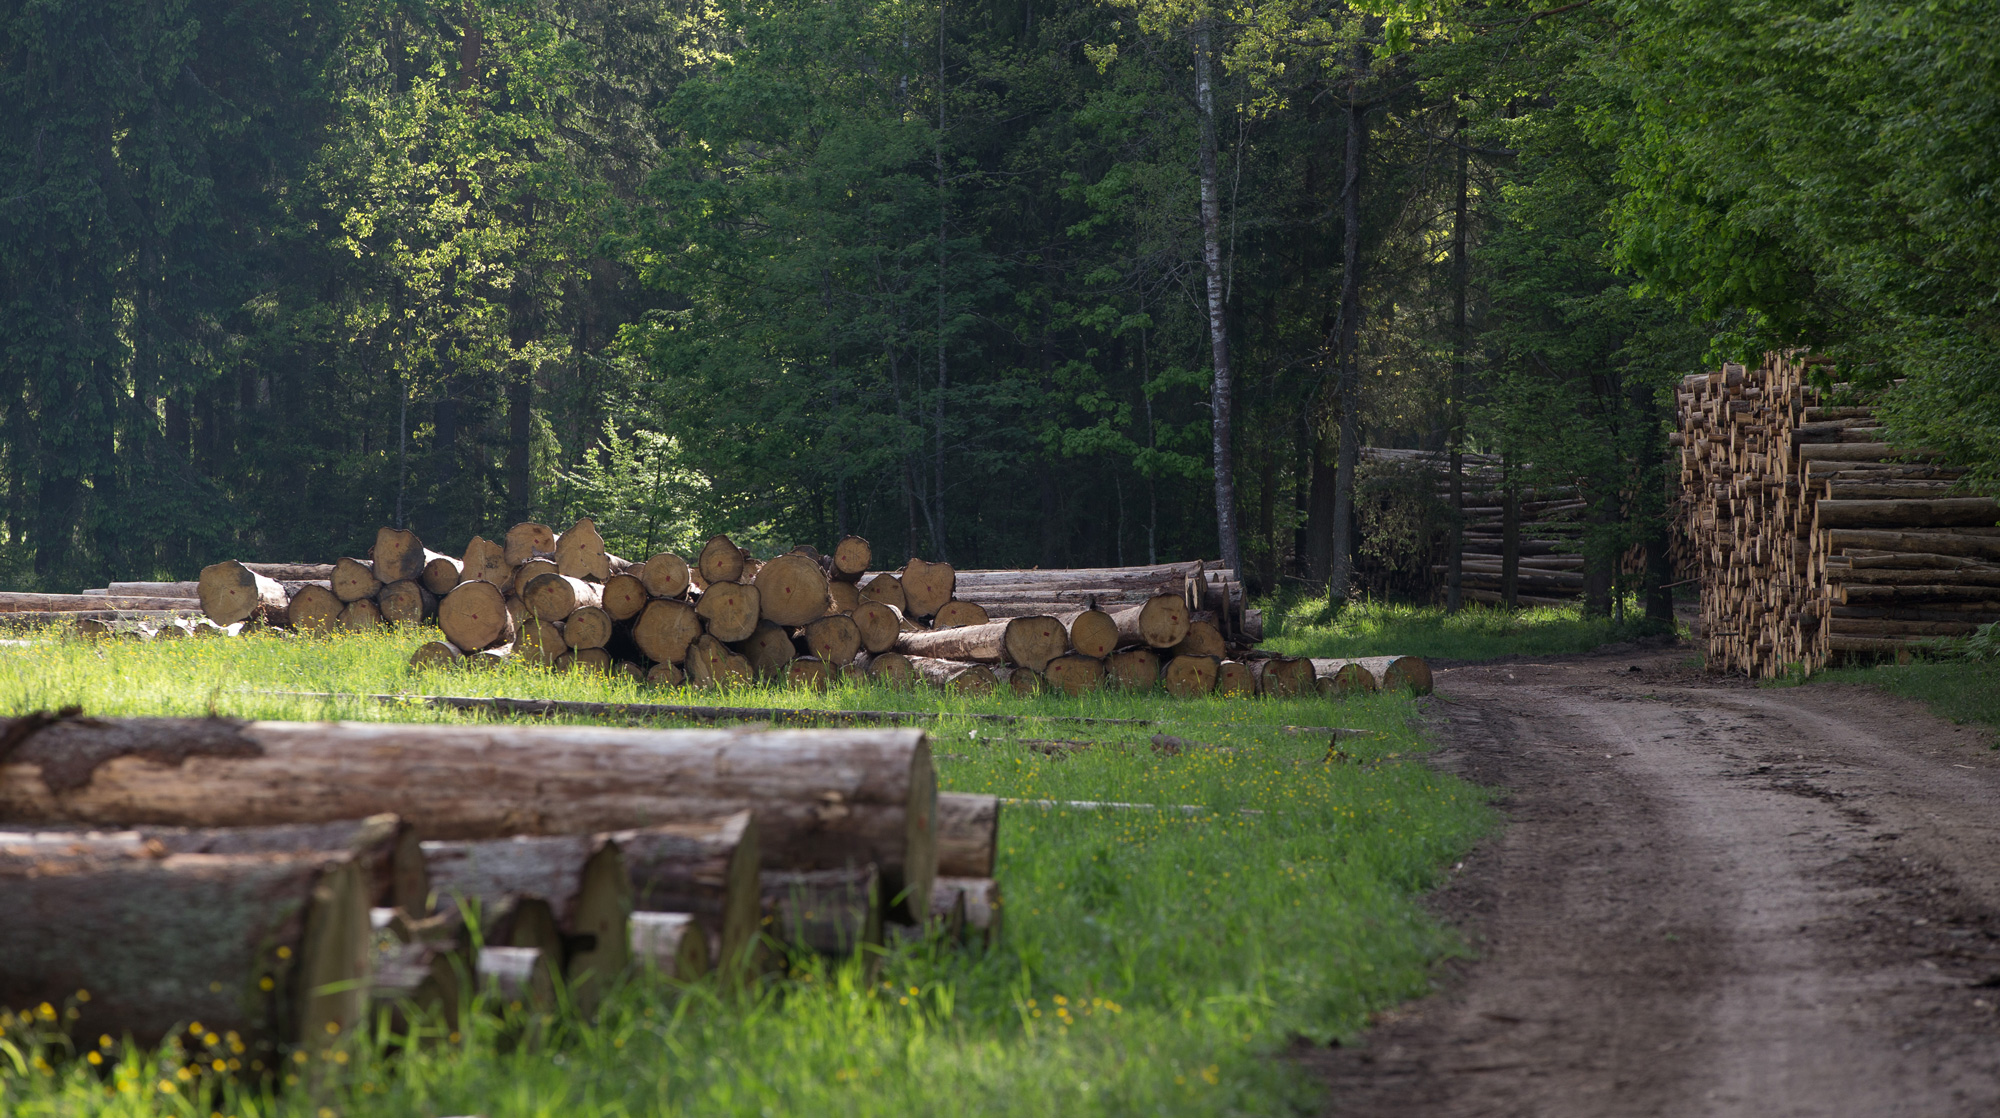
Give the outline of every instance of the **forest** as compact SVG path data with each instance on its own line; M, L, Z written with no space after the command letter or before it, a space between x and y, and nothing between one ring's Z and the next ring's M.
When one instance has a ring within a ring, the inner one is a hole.
M1112 565L1220 555L1259 593L1290 585L1350 591L1356 561L1416 562L1431 527L1392 522L1363 445L1500 454L1520 486L1574 485L1586 496L1593 561L1662 543L1673 480L1665 443L1679 377L1770 350L1809 346L1853 393L1875 394L1896 438L1969 464L1986 492L2000 482L2000 148L2000 26L1988 4L1857 0L1370 3L1017 0L15 0L0 11L0 363L0 587L67 591L113 578L185 578L219 558L290 560L359 553L381 524L452 542L521 520L596 517L612 550L639 557L726 531L755 550L864 534L886 564L919 554L961 566Z

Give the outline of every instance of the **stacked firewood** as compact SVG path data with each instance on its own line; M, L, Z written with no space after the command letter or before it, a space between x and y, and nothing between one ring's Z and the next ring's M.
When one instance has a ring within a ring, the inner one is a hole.
M1583 594L1585 562L1580 543L1585 502L1577 486L1532 487L1513 484L1499 454L1463 453L1458 514L1463 522L1462 594L1468 602L1506 603L1510 588L1518 605L1557 606L1572 602ZM1439 501L1447 510L1452 503L1449 456L1442 452L1365 447L1360 452L1363 461L1425 473ZM1449 567L1441 561L1430 566L1435 586L1442 587Z
M222 719L85 719L69 711L0 722L0 943L0 1007L72 1006L76 1036L125 1035L148 1045L194 1019L232 1070L272 1072L285 1048L319 1045L380 1012L436 1011L455 1021L477 992L548 1007L564 983L569 1004L587 1013L618 976L650 967L684 982L717 970L725 982L816 954L847 955L892 933L984 942L997 934L1001 898L992 878L1000 807L994 796L938 794L928 738L921 730L659 731L587 727L245 722Z
M362 629L394 622L435 621L445 638L425 644L411 658L415 667L492 666L510 661L617 672L649 684L714 686L761 681L821 688L850 673L895 684L926 683L966 693L1062 691L1072 695L1108 686L1178 695L1291 695L1411 686L1414 667L1384 673L1390 660L1413 665L1411 658L1374 658L1344 675L1318 673L1311 662L1256 651L1262 619L1243 607L1243 587L1232 572L1202 563L1102 570L968 571L915 558L896 572L868 571L873 551L865 539L846 537L826 556L806 547L760 562L725 536L712 537L691 561L669 551L635 563L611 554L587 518L559 535L542 523L516 524L499 545L476 537L460 559L430 551L410 532L383 528L369 559L343 558L327 569L328 578L287 587L239 562L206 567L198 588L209 624L225 628L251 622L303 631Z
M1761 678L1816 669L1847 656L1908 652L1938 638L1967 635L2000 615L2000 504L1963 490L1965 471L1922 449L1892 446L1872 406L1842 402L1812 384L1807 374L1817 359L1772 353L1756 370L1730 363L1717 372L1684 378L1679 395L1679 429L1672 441L1682 449L1680 528L1702 581L1702 624L1711 665Z

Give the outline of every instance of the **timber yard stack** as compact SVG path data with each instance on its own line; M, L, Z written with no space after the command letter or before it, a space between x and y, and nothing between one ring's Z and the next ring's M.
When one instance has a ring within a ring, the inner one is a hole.
M1500 455L1467 453L1462 455L1462 515L1464 523L1461 587L1466 600L1494 604L1506 603L1510 575L1517 605L1565 605L1583 594L1585 561L1579 545L1585 502L1576 486L1532 487L1510 486ZM1450 506L1449 456L1441 452L1365 447L1360 452L1362 459L1374 464L1421 471L1429 476L1439 499ZM1431 568L1439 586L1448 568L1440 563Z
M285 1049L318 1047L379 1013L437 1012L455 1023L477 992L551 1008L562 984L570 1006L587 1013L621 972L650 967L684 981L714 970L726 983L818 954L847 955L889 933L983 943L998 933L999 890L992 878L1000 808L994 796L938 794L927 734L919 730L710 731L553 726L245 722L229 719L94 719L68 710L0 722L0 1007L70 1006L75 1036L127 1036L146 1045L197 1019L217 1057L249 1075L275 1072Z
M93 623L146 639L240 632L247 625L307 633L433 621L444 634L412 655L413 667L491 667L510 662L624 673L640 683L710 687L758 681L822 688L850 673L894 684L924 683L967 693L1061 691L1073 694L1108 686L1185 696L1338 694L1389 687L1428 690L1428 673L1414 657L1375 657L1327 667L1254 649L1263 627L1234 572L1203 562L1103 569L955 571L949 564L913 559L897 572L868 571L873 552L866 540L848 536L827 556L805 547L760 562L722 535L709 540L691 562L670 552L635 563L609 553L590 519L560 534L537 522L515 525L498 544L475 536L459 558L430 551L413 532L382 528L368 559L344 558L326 566L219 563L204 569L199 583L117 584L67 601L134 601L121 595L144 590L148 605L200 606L203 619L148 614L157 631L126 620Z
M1680 521L1686 547L1702 578L1702 628L1711 666L1766 679L1796 668L1811 672L1843 657L1906 653L1938 638L1967 635L2000 616L2000 504L1963 491L1964 471L1921 449L1891 446L1872 407L1831 399L1807 380L1814 358L1773 354L1754 370L1730 363L1717 372L1684 378L1679 396L1682 495Z

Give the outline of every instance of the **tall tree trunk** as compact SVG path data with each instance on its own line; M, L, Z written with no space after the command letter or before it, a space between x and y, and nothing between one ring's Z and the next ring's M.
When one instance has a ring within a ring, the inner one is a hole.
M1351 593L1354 570L1353 499L1359 445L1357 344L1360 313L1360 186L1364 111L1359 102L1360 83L1368 63L1368 48L1358 43L1344 110L1346 138L1342 196L1343 236L1342 292L1337 325L1337 374L1340 435L1333 507L1331 567L1328 582L1329 601L1338 604Z
M1465 369L1468 344L1467 327L1467 294L1468 272L1466 225L1467 220L1469 155L1463 136L1465 122L1461 117L1455 130L1458 152L1456 207L1454 221L1453 274L1453 352L1450 420L1451 424L1450 493L1453 511L1447 589L1447 611L1456 613L1462 606L1464 539L1463 511L1464 507L1463 469Z
M534 390L533 375L527 363L516 361L507 388L507 405L509 428L506 462L508 503L507 520L511 524L529 520L534 503L531 470L532 414Z
M1635 495L1638 514L1647 526L1643 544L1645 551L1645 567L1642 577L1646 620L1671 626L1674 621L1671 565L1669 559L1671 532L1667 503L1672 499L1665 487L1676 479L1673 469L1665 465L1668 455L1662 432L1665 425L1661 420L1671 418L1671 411L1651 401L1643 382L1629 386L1630 400L1642 434L1640 453L1642 463L1663 464L1641 472L1642 491Z
M1511 462L1503 457L1503 514L1501 572L1502 596L1505 607L1510 610L1518 606L1518 578L1520 551L1520 526L1518 492L1512 476Z
M1218 541L1224 567L1242 571L1236 514L1232 448L1232 412L1233 390L1226 322L1217 151L1218 144L1212 83L1211 27L1205 22L1195 32L1195 67L1200 126L1200 205L1213 376L1211 394L1212 444Z
M1314 586L1327 586L1331 577L1334 550L1339 449L1337 438L1328 425L1329 416L1316 423L1309 453L1310 477L1308 545L1303 556L1304 575Z
M935 152L939 213L937 253L938 283L937 314L937 392L934 402L934 451L932 497L934 511L930 517L935 562L949 562L945 514L945 424L948 375L946 340L947 303L946 283L948 207L943 147L946 129L945 66L945 5L940 1L938 13L938 135Z

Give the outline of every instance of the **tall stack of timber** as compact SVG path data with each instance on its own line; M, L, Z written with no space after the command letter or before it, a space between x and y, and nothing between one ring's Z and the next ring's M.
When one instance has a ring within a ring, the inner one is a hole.
M1892 446L1873 407L1821 391L1807 375L1822 360L1794 354L1771 354L1754 370L1735 364L1684 379L1679 394L1679 429L1671 440L1680 448L1682 492L1679 521L1687 553L1700 566L1703 629L1711 665L1765 679L1796 667L1810 673L1842 657L1906 653L1938 638L1967 635L2000 615L2000 504L1964 490L1965 471L1920 448Z
M847 954L881 939L885 922L980 941L997 933L999 889L992 878L1000 812L994 796L938 794L927 736L920 730L658 731L552 726L244 722L230 719L93 719L69 711L0 720L0 1008L76 1002L84 1035L127 1035L150 1045L193 1018L243 1040L242 1063L275 1070L285 1048L317 1046L382 1011L459 1013L468 978L509 999L550 1001L558 977L584 1013L627 967L655 967L684 982L713 968L733 977L807 951ZM763 954L774 936L786 953Z
M1464 453L1462 457L1459 516L1463 518L1462 592L1466 600L1500 605L1511 599L1518 605L1564 605L1583 595L1585 560L1579 543L1585 502L1576 486L1531 487L1513 483L1499 454ZM1359 453L1364 461L1386 467L1419 471L1427 476L1442 507L1451 508L1450 456L1442 452L1364 446ZM1435 587L1442 588L1449 567L1441 561L1430 566Z

